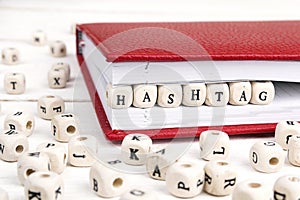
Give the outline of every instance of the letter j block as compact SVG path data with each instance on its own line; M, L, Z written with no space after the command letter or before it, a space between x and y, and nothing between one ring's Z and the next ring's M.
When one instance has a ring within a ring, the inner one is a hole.
M108 84L106 88L106 98L108 106L109 106L112 108L119 109L126 108L130 107L133 101L133 91L131 86L113 86L110 84Z

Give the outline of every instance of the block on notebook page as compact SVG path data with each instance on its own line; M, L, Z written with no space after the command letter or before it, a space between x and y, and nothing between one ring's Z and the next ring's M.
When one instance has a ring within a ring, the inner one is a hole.
M62 69L50 69L48 72L48 86L53 89L65 88L67 84L67 78L66 71Z
M249 159L252 167L256 170L260 172L268 173L272 173L277 172L282 169L283 166L285 161L285 153L281 146L277 143L272 141L261 141L257 142L251 147L249 155Z
M50 52L53 57L65 57L67 53L67 49L65 43L59 40L58 40L56 41L55 41L51 43L50 42L49 48L50 46Z
M25 75L22 73L6 73L4 77L4 88L6 92L6 93L11 94L21 94L25 92L26 84Z
M209 194L216 196L223 196L230 195L233 191L236 185L237 181L237 171L233 165L227 161L225 160L221 160L215 159L210 161L206 164L204 168L205 172L205 178L204 191L205 191Z
M147 108L152 107L155 105L157 98L157 87L156 85L142 84L140 85L134 85L133 88L133 106L141 108Z
M255 82L251 82L252 90L252 96L250 102L250 103L254 104L265 105L270 104L273 100L275 96L275 88L272 82L270 81L253 81Z
M9 65L13 65L18 63L20 59L20 54L18 49L14 48L6 48L2 50L2 62L5 64Z
M106 87L106 98L108 106L112 107L110 108L118 109L127 108L131 106L133 101L133 91L131 86L113 86L110 84L109 83Z
M157 104L162 107L170 108L177 107L181 104L182 100L182 89L181 85L177 84L166 84L164 85L159 85L158 88L158 93Z
M204 103L206 96L206 85L203 83L192 83L190 84L184 85L182 86L183 94L182 104L186 106L200 106Z
M300 189L299 191L300 183L300 176L298 175L286 175L277 179L274 185L273 190L273 196L274 200L298 200L300 196Z
M166 174L166 182L167 190L173 195L177 197L184 198L191 198L196 196L201 193L202 190L204 185L204 170L202 164L195 162L178 161L170 166L167 171Z
M207 84L206 89L207 89L206 96L205 104L209 106L224 106L228 104L229 100L229 88L227 84L228 83L210 83L212 84Z
M229 103L233 105L245 105L249 103L250 101L252 92L251 83L247 81L243 82L232 82L228 83L229 87L229 93L230 91L229 98Z
M290 138L294 135L300 135L300 124L296 121L281 121L276 125L275 134L275 140L285 151L286 149L287 151Z
M41 30L39 30L35 31L32 35L32 43L37 46L42 46L46 44L47 42L47 38L46 33Z

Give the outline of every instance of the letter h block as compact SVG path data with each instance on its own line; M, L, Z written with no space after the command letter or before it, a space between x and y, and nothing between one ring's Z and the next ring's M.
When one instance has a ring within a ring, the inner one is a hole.
M146 135L142 134L128 134L123 140L121 145L121 149L122 153L121 154L123 162L130 165L142 165L146 163L147 157L150 151L150 149L152 145L152 141L150 137Z
M110 108L119 109L127 108L132 105L133 99L133 91L131 86L113 86L110 84L108 84L106 88L106 98L108 106L112 107Z

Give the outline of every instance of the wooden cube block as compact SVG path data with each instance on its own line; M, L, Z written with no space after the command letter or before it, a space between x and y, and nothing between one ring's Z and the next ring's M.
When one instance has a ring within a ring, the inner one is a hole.
M134 96L133 100L133 104L135 107L144 108L148 108L152 107L156 104L157 96L157 86L155 85L144 85L140 84L142 85L134 85L133 88L133 96Z
M278 172L283 167L285 159L285 154L282 148L278 143L271 141L260 141L258 142L257 142L251 147L249 156L250 162L252 167L258 171L268 173Z
M295 166L300 166L300 135L293 135L289 140L288 147L288 151L287 156L290 163Z
M192 84L183 85L182 87L183 93L183 97L182 104L186 106L200 106L205 102L206 96L206 85L203 83L190 83Z
M202 191L204 183L204 172L202 164L194 162L180 162L178 161L169 167L166 174L166 182L167 190L173 195L177 197L184 198L191 198L197 196Z
M33 132L35 124L35 120L33 114L32 114L28 112L20 111L18 111L11 114L7 115L4 121L4 129L9 129L18 131L21 133L25 134L26 137L30 136Z
M28 149L29 144L26 136L14 130L5 130L0 133L0 158L5 161L13 162L17 161L19 157L25 153Z
M272 198L272 191L271 187L268 186L270 185L265 184L261 181L257 181L247 180L238 184L235 188L232 195L232 200L271 200Z
M96 162L95 162L92 166L90 170L89 180L91 189L99 196L107 198L115 197L118 196L122 194L126 191L128 186L127 181L125 174L123 174L114 170L108 166L104 166L102 163Z
M41 200L43 199L48 200L62 200L64 195L64 186L63 179L59 175L54 172L38 172L31 174L26 181L24 185L25 199L28 200L40 199Z
M6 73L4 77L4 88L6 92L6 93L11 94L21 94L25 92L25 91L26 86L25 75L21 73Z
M211 84L207 84L206 89L206 97L205 104L209 106L224 106L228 104L229 100L229 88L227 84L225 83L215 83Z
M32 41L33 45L40 46L42 46L46 44L47 42L47 37L45 32L41 30L39 30L35 31L32 35Z
M131 189L131 190L123 194L120 198L120 200L157 200L159 199L156 193L152 191L148 191L143 189Z
M149 153L152 145L152 141L150 137L146 135L142 134L128 134L123 140L121 146L121 151L122 161L127 164L134 165L142 165L146 163L146 160Z
M285 150L287 150L288 146L289 140L293 135L300 135L300 124L296 121L281 121L276 125L275 134L275 141Z
M67 82L68 81L70 80L71 72L70 65L67 63L62 62L58 62L58 63L53 64L51 68L53 70L62 70L60 69L64 70L67 78Z
M30 151L20 156L17 162L17 170L18 178L21 184L23 185L27 179L29 175L38 171L50 171L51 167L50 161L49 157L45 153L38 151Z
M252 93L252 90L251 83L247 81L243 82L230 82L229 85L229 103L233 105L239 105L239 106L248 104L250 101Z
M299 191L300 185L300 176L298 175L286 175L277 179L277 180L274 185L273 192L273 196L274 200L295 200L299 199L300 195L300 189Z
M159 85L158 88L158 95L157 104L162 107L170 108L177 107L181 104L182 100L182 89L181 85L177 84L166 84L164 85Z
M59 114L64 113L65 107L64 102L62 98L58 96L49 95L47 96L43 96L38 99L38 116L42 118L48 120L52 119L54 116Z
M232 194L237 182L237 171L234 166L231 165L228 161L215 159L210 161L206 164L204 168L205 172L205 179L204 190L209 194L216 196L224 196Z
M3 64L11 65L18 64L20 59L20 54L18 49L14 48L4 48L2 51L2 60Z
M127 108L132 105L133 99L133 91L131 86L113 86L110 84L108 84L106 88L106 98L108 106L110 106L111 108L118 109Z
M270 81L259 81L261 82L255 81L257 82L251 82L252 90L252 96L250 102L250 103L254 104L265 105L270 104L273 100L275 96L275 88L272 82Z
M79 135L71 138L68 145L69 163L74 166L87 167L93 165L96 160L96 156L98 149L97 139L94 136L90 135Z
M65 113L67 114L59 114L54 116L51 121L52 133L56 140L62 142L68 142L71 138L72 137L78 134L79 134L79 126L77 118L74 114L70 113Z
M61 69L50 69L48 72L48 86L53 89L56 89L65 88L67 84L67 76L65 70Z
M66 148L62 144L54 142L46 142L39 145L38 144L37 150L44 153L49 157L50 165L50 170L59 174L61 174L64 170L67 164L67 152Z
M227 159L229 155L230 149L230 145L229 136L224 132L216 130L210 130L202 132L199 138L200 152L200 157L205 160L220 159Z
M65 43L61 41L58 40L53 42L49 45L50 47L50 51L52 56L55 57L65 57L67 53L67 49Z

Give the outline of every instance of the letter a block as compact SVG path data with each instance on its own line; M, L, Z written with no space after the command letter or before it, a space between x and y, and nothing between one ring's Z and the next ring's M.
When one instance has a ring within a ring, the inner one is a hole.
M152 145L152 141L150 137L146 135L142 134L129 134L123 139L121 147L121 153L123 162L127 164L134 165L142 165L146 163L146 160L149 153Z
M250 103L255 104L265 105L270 104L273 100L275 96L275 89L273 83L270 81L267 81L263 82L251 82L252 88L252 96L250 102Z
M175 163L169 167L166 173L166 183L168 191L173 195L177 197L184 198L189 198L194 197L199 194L202 191L204 183L204 172L203 167L202 165L198 163L188 162L177 162Z
M143 108L147 108L152 107L155 105L157 98L157 86L155 85L135 85L133 88L133 92L134 96L133 105L136 107Z
M251 98L252 91L251 84L250 82L232 82L230 83L229 84L229 90L230 92L229 103L233 105L239 105L239 106L248 104Z
M106 88L106 98L108 106L110 106L111 108L118 109L127 108L132 105L133 99L133 91L131 86L113 86L110 84L108 84Z

